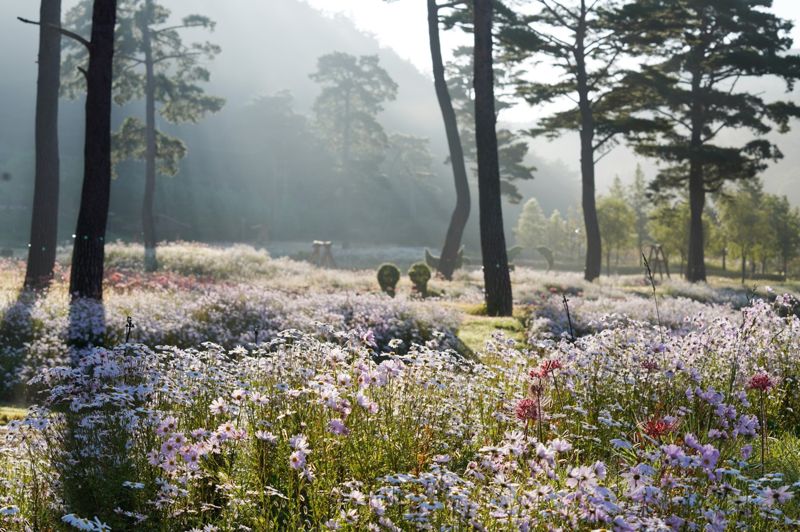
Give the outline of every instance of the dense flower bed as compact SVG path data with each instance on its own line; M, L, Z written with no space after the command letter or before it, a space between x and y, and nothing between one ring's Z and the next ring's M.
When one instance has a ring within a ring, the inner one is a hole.
M660 326L676 334L685 334L719 318L734 319L736 312L729 305L719 304L705 304L698 301L682 297L659 298L657 309L652 298L635 295L618 295L614 297L600 297L588 298L581 295L567 296L569 319L562 294L546 294L534 303L530 327L530 337L535 340L544 337L558 337L571 334L577 336L591 334L604 330L636 325L636 321L642 327Z
M529 352L500 337L488 343L483 365L460 359L431 340L400 355L391 352L400 342L387 342L389 352L378 359L369 339L355 330L338 334L335 344L301 332L286 332L257 347L228 350L210 343L199 350L130 345L84 352L76 365L43 370L35 381L49 391L44 406L8 430L10 440L3 455L6 478L0 486L3 526L13 528L51 526L56 519L90 530L112 528L242 530L348 529L621 530L790 530L800 526L798 448L800 425L797 378L800 373L800 319L782 310L781 298L773 305L758 300L740 312L710 316L701 324L676 332L630 321L581 336L575 341L542 338Z
M382 295L364 294L286 293L247 284L207 284L189 290L160 280L164 284L156 289L150 284L111 294L104 307L88 302L69 307L66 296L55 295L42 299L17 302L3 311L0 329L0 376L6 389L31 377L38 368L63 364L69 359L68 338L78 338L99 345L115 345L125 341L127 316L132 317L134 327L130 333L130 340L150 346L169 345L184 348L195 347L209 340L228 348L272 340L279 331L294 329L314 333L321 338L335 341L337 331L351 331L369 338L375 349L385 352L391 339L401 339L406 348L415 342L422 344L432 339L435 331L445 333L445 347L461 349L455 333L459 321L455 313L437 306L423 305L403 298L391 299Z

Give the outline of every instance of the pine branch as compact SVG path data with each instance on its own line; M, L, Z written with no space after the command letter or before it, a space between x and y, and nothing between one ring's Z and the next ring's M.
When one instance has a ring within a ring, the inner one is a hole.
M65 29L58 25L52 24L47 24L46 27L56 30L60 33L65 36L73 39L85 46L87 49L91 49L91 43L86 39L80 35L71 31ZM41 22L29 20L22 17L17 17L18 20L24 23L33 25L42 26Z

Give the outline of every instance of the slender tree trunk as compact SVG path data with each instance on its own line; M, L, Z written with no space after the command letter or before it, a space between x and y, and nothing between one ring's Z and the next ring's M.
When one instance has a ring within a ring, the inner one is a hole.
M741 265L741 283L745 285L746 273L746 254L744 250L742 250Z
M607 269L607 276L610 276L610 265L611 253L610 246L608 246L608 248L606 252L606 256L607 260L606 259Z
M35 290L47 288L52 280L55 262L58 232L59 171L58 116L59 105L61 33L52 26L60 26L61 14L61 0L41 0L40 12L37 95L36 100L35 145L36 156L33 207L28 259L24 286L24 290Z
M116 20L116 0L94 0L89 63L87 74L86 123L84 158L84 177L72 261L70 292L73 299L86 298L102 301L103 292L104 248L109 205L111 172L111 120L114 35Z
M156 156L155 95L155 82L150 25L153 18L153 5L152 0L147 0L145 6L145 14L141 28L143 48L145 59L145 78L146 115L145 126L146 160L145 186L142 210L143 236L145 252L145 270L151 272L157 269L156 247L157 241L154 214L154 207L156 171Z
M350 89L348 88L345 95L345 102L344 125L343 135L342 158L342 163L345 173L349 173L350 169L351 135L352 137L351 128L351 102Z
M725 243L722 250L722 270L726 272L726 268L727 248L727 243Z
M592 281L600 276L602 259L602 246L596 206L595 189L594 138L594 117L589 95L590 90L585 59L586 13L585 0L581 0L581 16L578 23L575 55L581 127L580 131L582 190L582 203L587 246L586 251L584 277L587 281Z
M704 256L704 235L702 217L705 204L705 187L703 170L699 155L702 148L702 133L704 125L703 114L703 105L701 99L701 76L694 72L692 80L692 99L691 124L692 130L690 142L689 195L690 215L689 245L686 278L691 283L706 281L706 272Z
M474 68L475 109L481 243L487 310L489 316L510 316L514 310L503 223L495 111L492 29L493 0L474 0L474 51L475 55Z
M446 81L441 49L437 0L428 0L428 25L433 74L436 92L446 131L456 193L456 205L453 211L439 262L439 272L448 280L452 279L458 257L464 230L470 214L471 202L469 186L462 145L455 113Z

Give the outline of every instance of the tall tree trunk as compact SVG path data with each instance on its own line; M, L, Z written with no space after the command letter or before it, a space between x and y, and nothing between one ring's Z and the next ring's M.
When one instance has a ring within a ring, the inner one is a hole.
M345 94L344 130L343 133L342 160L342 164L345 174L349 174L350 170L351 146L351 139L352 135L351 128L351 100L350 89L348 88Z
M153 19L153 5L152 0L147 0L145 4L145 12L141 28L143 48L145 59L145 77L146 116L145 125L146 165L145 186L142 210L143 236L145 252L145 270L151 272L157 269L156 247L157 241L154 214L154 206L156 171L156 156L155 97L155 83L150 24Z
M586 14L587 10L585 0L581 0L581 15L577 26L575 55L580 119L581 123L580 136L581 152L580 156L582 183L582 203L587 244L586 251L584 276L585 280L592 281L600 276L602 264L602 248L599 224L597 214L595 192L594 135L594 120L593 111L589 97L589 88L585 54Z
M722 271L726 271L727 248L727 242L725 242L722 251Z
M476 140L478 165L479 205L481 242L487 311L490 316L511 316L513 309L513 301L503 224L495 110L492 30L493 0L475 0L474 7L474 73Z
M433 74L438 102L440 107L446 131L456 193L456 205L453 211L439 262L439 272L448 280L452 279L458 257L464 230L470 214L471 202L469 186L462 145L458 128L457 120L446 81L441 49L437 0L428 0L428 25Z
M36 290L48 287L52 279L56 256L58 224L59 177L58 113L59 107L61 34L54 26L60 26L61 14L61 0L41 0L40 11L37 95L36 100L35 141L36 156L33 207L28 259L24 286L24 290Z
M70 292L73 299L86 298L102 301L103 292L104 248L109 205L111 173L111 118L114 39L117 0L94 0L93 9L89 65L87 73L86 122L84 157L84 175L78 219L73 252L70 285Z
M746 254L744 249L742 250L741 263L741 284L745 284L746 274Z
M692 78L692 98L691 125L689 183L690 220L689 237L688 261L686 273L686 278L690 283L706 281L706 273L704 255L704 240L702 216L705 204L705 187L702 163L699 159L699 155L702 149L702 133L704 126L701 87L701 76L695 72Z

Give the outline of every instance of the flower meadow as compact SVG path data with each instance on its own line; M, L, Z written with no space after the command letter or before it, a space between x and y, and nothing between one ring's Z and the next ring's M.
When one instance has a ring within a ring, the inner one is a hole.
M651 300L632 293L611 299L568 296L573 325L564 327L558 313L564 297L542 292L530 307L527 342L516 342L496 332L474 356L458 348L459 315L444 301L419 301L368 294L294 293L214 280L206 286L130 287L122 298L107 301L102 345L68 349L69 314L55 294L27 306L27 340L12 354L17 368L8 378L24 381L38 395L26 418L4 426L0 468L0 529L17 530L657 530L794 530L800 528L800 324L793 297L751 298L741 307L658 295L659 312ZM97 323L93 309L79 309L80 323ZM127 344L123 317L137 316Z

